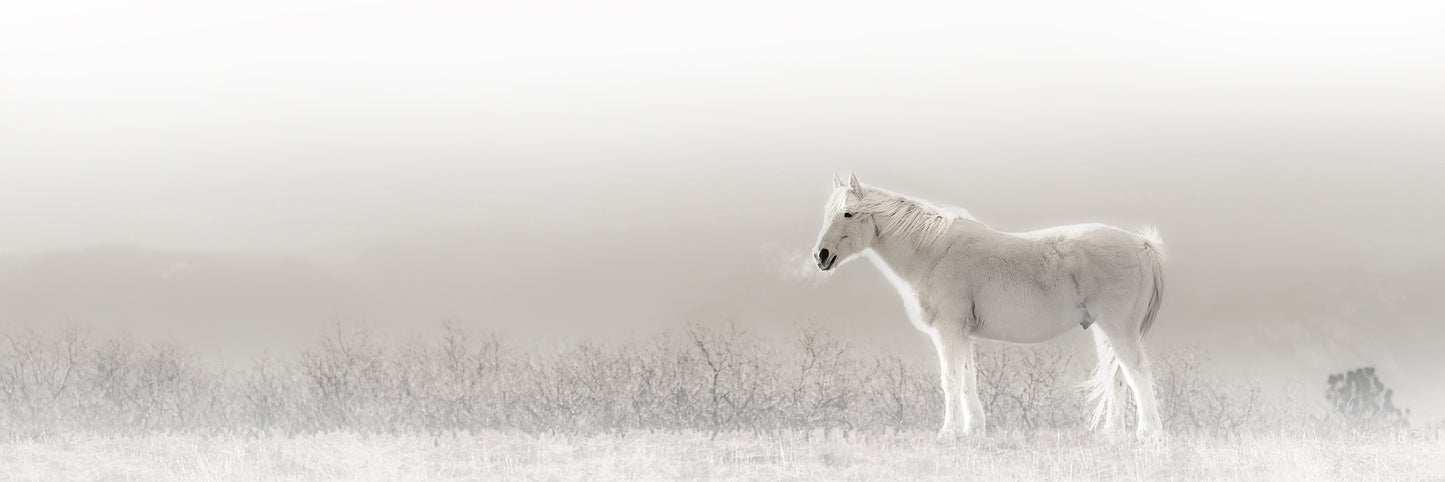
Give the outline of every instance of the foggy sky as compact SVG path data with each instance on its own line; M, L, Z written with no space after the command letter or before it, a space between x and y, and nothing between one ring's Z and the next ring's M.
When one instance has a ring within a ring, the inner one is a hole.
M1198 184L1283 205L1263 206L1310 219L1336 217L1338 208L1375 213L1435 203L1409 196L1434 194L1445 93L1445 38L1438 4L1395 5L1217 3L1207 6L956 6L947 8L851 3L690 5L629 3L490 2L479 4L352 2L257 2L223 7L171 2L31 2L1 19L0 150L8 171L0 180L0 218L10 219L0 250L23 251L110 242L187 246L308 248L430 227L485 221L557 229L590 229L587 207L606 203L629 209L686 196L699 217L738 211L728 194L767 194L757 178L786 175L798 191L837 170L894 175L896 190L934 189L961 202L1021 203L981 195L988 190L1027 191L1028 205L1048 205L1138 182L1161 184L1163 193ZM1220 216L1237 216L1236 206L1214 204ZM725 185L733 193L693 196Z
M1078 221L1160 226L1170 250L1170 303L1180 331L1159 330L1166 341L1225 336L1209 319L1274 313L1271 300L1239 301L1347 273L1402 273L1442 263L1445 166L1445 8L1436 3L1211 2L1207 5L1127 4L1078 6L1035 3L943 6L847 2L697 4L690 2L272 2L217 5L188 2L40 2L8 7L0 23L0 256L112 245L207 251L279 251L342 260L376 245L456 228L484 233L476 251L496 257L523 252L551 270L513 283L517 298L534 305L568 288L613 284L616 292L645 293L621 302L596 294L606 324L673 314L644 311L650 296L718 316L766 312L846 317L859 305L875 316L899 312L895 295L882 291L870 266L850 266L835 286L866 286L874 296L831 306L845 288L788 306L760 303L731 261L766 270L811 245L832 173L856 171L865 182L969 209L988 224L1010 232ZM528 249L546 240L551 251Z

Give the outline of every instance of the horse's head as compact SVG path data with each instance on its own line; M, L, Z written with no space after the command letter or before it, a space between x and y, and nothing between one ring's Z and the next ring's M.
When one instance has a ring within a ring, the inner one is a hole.
M834 190L824 210L823 227L813 254L819 268L826 271L869 248L877 236L874 215L868 212L857 210L866 192L855 175L851 174L847 182L835 175L833 179Z

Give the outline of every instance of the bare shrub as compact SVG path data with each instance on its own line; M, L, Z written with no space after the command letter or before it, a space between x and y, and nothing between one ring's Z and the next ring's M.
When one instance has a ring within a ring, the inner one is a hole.
M77 405L75 385L81 381L84 359L90 349L77 331L66 331L55 339L48 339L33 331L6 334L0 357L3 368L0 372L0 401L3 405L3 424L19 435L40 435L52 432L59 428L68 407Z
M935 369L925 369L905 361L897 355L875 355L862 381L860 407L855 408L854 413L864 421L857 426L865 430L882 430L891 429L896 432L924 427L936 427L942 421L943 399Z
M936 364L930 357L909 358L862 347L815 325L800 325L791 339L768 340L734 323L689 326L685 332L619 343L564 343L523 350L496 336L476 335L446 323L438 336L382 343L375 335L337 322L311 347L294 356L260 358L224 369L202 362L175 344L92 339L74 331L48 336L29 331L6 335L0 348L0 436L32 438L64 433L136 434L174 432L268 435L341 431L436 434L481 430L581 434L701 430L713 433L802 431L808 437L818 431L843 434L936 430L943 411ZM992 428L1006 431L1083 430L1088 412L1077 387L1094 360L1076 360L1061 345L1016 346L983 343L979 355L981 395ZM1207 360L1195 351L1156 357L1156 375L1165 423L1175 431L1231 431L1280 426L1281 415L1261 404L1258 386L1208 377L1202 372Z
M1077 387L1087 372L1085 364L1075 363L1073 357L1057 343L1028 346L1000 345L982 345L978 355L980 394L990 426L998 429L1029 431L1083 426L1090 412L1085 406L1083 392Z
M1250 429L1279 428L1282 418L1270 417L1261 398L1261 390L1256 380L1231 383L1204 371L1210 359L1198 349L1184 349L1154 358L1156 392L1160 405L1161 418L1167 430L1177 432L1215 432L1232 433Z

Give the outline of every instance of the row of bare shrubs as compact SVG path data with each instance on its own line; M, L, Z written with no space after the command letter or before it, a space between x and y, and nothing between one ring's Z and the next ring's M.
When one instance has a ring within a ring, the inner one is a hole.
M942 412L936 365L928 356L911 359L858 347L827 331L801 325L792 340L764 339L752 331L730 324L691 327L686 332L621 343L580 343L544 349L523 349L495 336L475 336L448 324L436 338L384 344L371 334L340 326L297 357L257 359L241 367L204 361L177 345L91 339L74 332L55 335L15 332L0 339L0 436L14 439L68 433L135 435L156 433L295 434L335 431L378 433L439 433L486 430L585 434L648 431L772 432L831 430L845 434L937 429ZM1093 363L1092 357L1080 359L1058 344L1025 347L984 344L980 355L980 383L991 430L1085 429L1090 411L1077 387ZM1156 358L1162 413L1171 431L1198 431L1279 428L1289 418L1265 409L1256 386L1210 378L1203 373L1204 359L1187 351Z

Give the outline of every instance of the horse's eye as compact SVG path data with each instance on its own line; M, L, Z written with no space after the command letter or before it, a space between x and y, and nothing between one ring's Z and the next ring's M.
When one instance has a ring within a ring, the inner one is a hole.
M853 213L847 212L845 212L844 215L845 218L851 218L853 217Z

